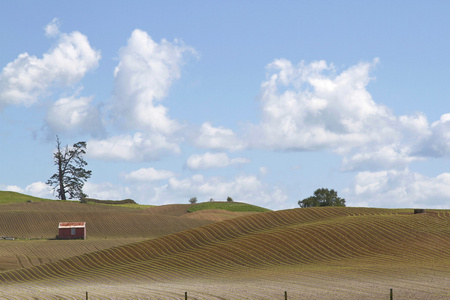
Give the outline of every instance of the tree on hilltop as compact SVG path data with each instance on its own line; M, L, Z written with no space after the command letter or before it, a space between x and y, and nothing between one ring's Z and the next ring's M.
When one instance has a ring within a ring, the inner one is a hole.
M71 147L67 146L64 148L61 147L61 143L58 136L56 136L56 145L57 147L56 152L53 153L54 165L57 166L57 172L51 176L47 183L49 185L53 187L54 192L56 192L58 198L62 200L66 200L66 194L68 194L68 199L80 199L88 196L81 192L85 182L90 178L92 171L84 169L87 163L83 158L83 156L86 152L86 142L83 141L76 143Z
M336 206L345 207L345 199L337 196L337 192L335 190L331 189L320 188L315 191L313 196L298 201L299 206L302 208L310 207L329 206Z

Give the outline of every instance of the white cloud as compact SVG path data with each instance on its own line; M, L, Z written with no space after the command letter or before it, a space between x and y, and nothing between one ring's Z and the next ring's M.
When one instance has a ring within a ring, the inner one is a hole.
M187 159L186 164L188 168L194 170L199 169L203 169L219 167L227 167L231 165L250 163L250 160L245 158L240 157L236 158L229 158L226 153L212 153L208 152L201 155L197 154L193 154Z
M238 138L234 132L230 129L225 128L221 127L213 127L210 122L206 122L201 125L199 134L195 140L195 144L199 147L216 150L224 150L235 151L243 149L245 146L244 142Z
M79 32L76 31L69 34L60 33L57 45L44 54L42 58L38 58L27 53L20 54L17 59L7 64L3 69L0 75L0 106L11 105L30 105L36 102L40 96L50 93L52 87L61 86L70 86L77 83L90 70L97 67L100 56L100 52L93 49L90 45L87 37ZM53 21L47 27L46 32L56 34L57 25Z
M94 139L87 142L87 155L92 158L104 160L110 160L117 161L121 160L128 161L148 161L157 159L170 153L175 154L180 153L180 149L177 143L169 141L165 136L158 134L153 134L149 135L139 132L138 132L133 135L120 135L111 137L107 139L100 140Z
M342 163L344 171L365 170L382 170L394 168L399 169L405 169L411 162L421 159L416 157L411 156L411 151L409 147L404 147L402 148L398 144L382 145L373 149L364 149L364 151L359 150L359 151L349 158L344 156Z
M335 76L335 69L332 65L328 65L323 61L314 62L307 65L303 62L296 66L284 59L279 59L268 65L268 80L264 82L261 87L262 122L253 128L253 144L273 149L312 150L326 148L337 149L341 151L366 144L370 142L383 142L396 140L398 133L390 126L396 119L387 108L374 102L366 88L370 80L369 72L379 60L369 63L360 63Z
M18 187L20 186L10 185L6 186L5 190L8 191L12 191L29 195L42 198L53 198L53 190L50 186L43 182L36 182L29 185L24 188Z
M426 137L419 140L421 142L417 144L415 151L419 155L431 157L450 157L450 113L442 115L439 120L432 123L430 128L430 132Z
M94 135L98 135L102 130L102 124L99 110L91 104L92 100L92 97L83 97L77 98L73 97L62 98L52 104L47 113L46 120L47 125L51 131L59 133L61 132L72 133L83 133L90 132Z
M142 161L155 160L167 154L180 153L179 143L182 139L175 136L181 125L176 121L169 118L167 108L159 103L167 94L172 82L180 77L183 58L186 52L194 53L193 49L184 45L180 42L176 41L172 43L163 39L160 43L156 43L146 32L136 29L132 33L125 47L120 50L120 61L114 72L115 77L112 110L112 123L124 125L120 129L137 130L132 134L124 134L110 137L103 140L96 139L88 142L89 155L94 158L109 160Z
M59 29L60 23L58 19L56 18L54 18L51 22L44 27L45 33L47 37L55 37L59 35L60 34L60 30Z
M429 177L406 169L401 171L396 170L392 170L373 172L361 172L356 175L353 187L344 191L349 196L346 198L348 206L394 207L415 208L448 208L450 204L450 173L444 173L434 177Z
M153 168L143 168L136 170L129 173L125 175L126 180L137 181L148 182L162 180L171 178L172 177L176 175L172 172L167 170L157 170Z
M99 199L104 200L118 200L129 199L129 198L133 199L133 193L130 188L106 182L102 183L94 183L86 182L83 188L83 192L87 194L91 198Z
M30 195L38 197L47 198L51 198L53 195L53 190L50 186L43 182L36 182L29 185L25 188L25 192Z
M200 202L207 201L212 198L218 201L225 201L228 196L232 197L234 201L244 202L273 209L282 209L289 205L288 198L282 188L276 186L270 187L262 182L255 176L250 175L238 176L234 178L228 179L216 177L206 178L202 175L198 174L192 176L188 178L177 178L174 176L169 176L170 171L158 170L153 170L151 168L138 170L134 173L132 172L127 175L133 174L129 179L133 180L131 185L127 186L119 185L106 182L97 184L89 182L86 183L83 190L91 197L101 199L121 199L130 198L141 204L155 204L157 205L179 203L187 203L191 197L197 197ZM158 176L161 180L168 179L167 183L160 184L157 178ZM149 180L153 175L155 180Z
M349 171L362 170L405 169L411 162L429 157L448 157L450 153L450 114L445 114L437 121L430 125L423 113L407 116L396 116L385 106L375 102L366 88L371 79L370 72L378 62L376 58L372 63L362 62L338 73L335 67L321 60L307 64L302 62L295 66L289 60L279 59L268 65L267 81L262 82L260 99L262 110L261 123L250 126L248 140L251 147L264 148L274 150L303 151L313 151L323 149L331 150L343 157L343 170Z
M183 179L171 178L165 191L171 194L172 199L178 198L182 201L186 201L191 197L195 196L201 201L207 201L211 198L224 201L229 196L236 201L249 203L266 207L280 208L286 205L287 195L278 187L269 188L264 184L255 176L250 175L244 176L238 176L230 180L223 179L218 177L205 178L201 175L195 175L190 178Z
M20 188L19 186L13 185L7 185L5 189L7 191L14 192L23 193L25 192L24 189Z
M181 74L181 67L183 63L183 55L187 52L195 52L192 48L188 47L177 41L173 43L163 39L160 43L155 42L146 32L137 29L132 32L126 47L120 49L120 61L114 72L115 79L113 116L116 120L120 120L125 125L132 128L144 129L163 134L171 134L181 126L175 121L169 118L167 107L157 103L167 96L168 91L174 80L178 79Z

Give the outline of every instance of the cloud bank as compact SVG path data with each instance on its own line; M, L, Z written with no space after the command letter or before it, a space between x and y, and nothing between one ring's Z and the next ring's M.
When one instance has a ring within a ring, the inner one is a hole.
M68 34L60 32L60 23L56 18L43 28L47 37L55 40L55 45L40 57L23 52L2 69L0 75L0 109L12 105L28 107L43 99L47 99L45 125L53 133L63 133L74 137L89 134L94 138L88 141L88 158L93 159L130 162L145 162L158 160L169 155L187 154L184 166L192 173L213 169L252 165L252 160L242 157L229 157L241 151L270 151L282 153L286 151L329 151L342 158L341 171L355 176L353 184L344 190L349 204L360 206L430 207L428 201L432 198L434 207L444 207L450 203L449 174L444 173L434 176L427 176L409 170L412 163L433 158L448 158L450 154L450 113L443 114L438 120L431 123L421 111L411 115L397 115L388 107L374 100L367 87L372 80L371 74L379 62L377 58L370 62L361 62L341 70L326 61L301 62L296 64L286 59L277 59L266 66L266 78L259 87L260 120L252 124L247 123L235 131L205 119L198 127L170 117L169 105L164 104L174 82L180 78L187 57L196 54L194 49L178 40L156 42L146 31L135 29L119 52L119 61L112 74L114 78L111 99L104 99L104 107L94 104L95 96L82 96L81 80L99 65L100 51L94 49L85 35L77 31ZM99 198L127 198L136 192L145 202L186 201L192 196L207 199L225 199L228 195L242 201L285 204L288 198L286 191L277 186L270 186L259 177L251 174L242 174L231 177L205 177L201 174L183 177L171 170L140 168L122 176L130 186L124 186L107 183L86 183L86 191ZM45 197L48 192L41 181L22 188L11 185L8 189ZM253 166L263 175L268 173L267 167ZM199 147L207 152L201 154L196 153Z
M374 101L367 90L367 86L371 79L370 72L378 62L378 58L371 62L361 62L339 73L334 66L323 61L318 61L307 64L303 61L296 66L286 59L278 59L268 65L267 80L261 84L260 100L262 116L260 123L250 126L248 139L251 140L251 147L271 150L302 151L330 150L343 157L342 169L346 171L397 169L405 169L411 162L431 157L448 157L450 149L450 119L449 114L444 114L441 119L430 125L423 114L396 116L389 108Z
M202 155L196 154L191 155L187 160L185 165L192 170L205 169L219 167L227 167L233 165L245 164L250 163L250 160L242 157L234 158L229 158L227 154L223 152L219 153L212 153L208 152Z

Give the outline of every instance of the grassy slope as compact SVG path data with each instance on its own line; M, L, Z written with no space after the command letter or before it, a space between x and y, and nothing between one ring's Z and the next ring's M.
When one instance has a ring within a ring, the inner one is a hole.
M18 203L30 201L36 202L47 201L52 201L52 200L41 198L31 196L15 192L9 191L0 191L0 204L14 203Z
M244 203L236 202L218 202L214 201L212 202L205 202L196 204L189 207L188 212L193 212L202 210L213 209L218 209L230 211L235 212L266 212L271 210L264 208Z

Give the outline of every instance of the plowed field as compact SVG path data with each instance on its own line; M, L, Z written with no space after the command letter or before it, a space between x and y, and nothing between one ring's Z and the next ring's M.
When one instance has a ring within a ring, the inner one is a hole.
M413 214L413 210L397 210L362 208L328 208L296 209L248 215L190 229L143 241L97 251L32 267L0 273L0 296L13 299L55 298L67 298L84 299L86 290L90 292L90 299L182 299L187 291L191 299L283 299L285 290L291 299L389 299L389 288L394 290L395 299L446 299L450 297L450 211L442 210L428 211L424 214Z

